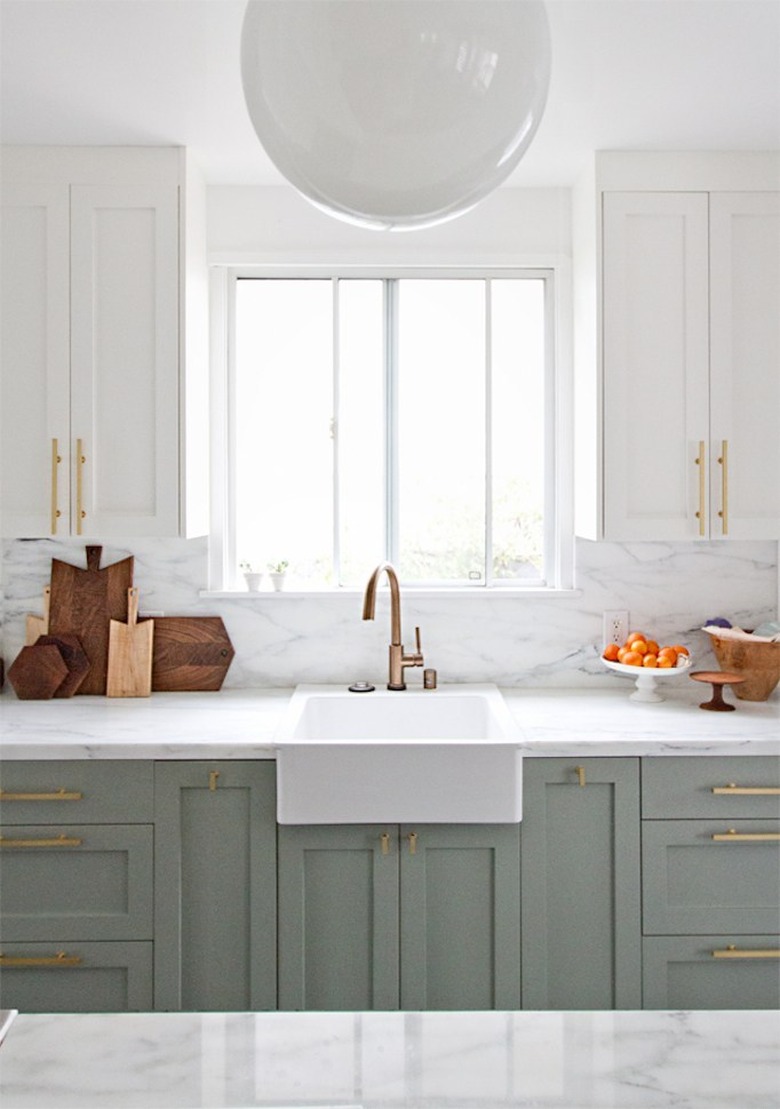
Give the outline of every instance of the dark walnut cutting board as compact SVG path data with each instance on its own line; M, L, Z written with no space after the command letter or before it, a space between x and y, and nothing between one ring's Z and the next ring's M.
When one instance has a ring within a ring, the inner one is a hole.
M235 653L221 617L155 617L152 671L152 690L162 692L215 691L220 689Z
M86 546L87 568L82 569L57 559L52 559L51 589L48 633L53 636L71 634L79 637L90 664L90 668L77 692L81 694L106 694L109 639L109 623L111 619L126 622L128 614L128 590L133 584L134 557L130 556L105 568L100 568L102 546Z

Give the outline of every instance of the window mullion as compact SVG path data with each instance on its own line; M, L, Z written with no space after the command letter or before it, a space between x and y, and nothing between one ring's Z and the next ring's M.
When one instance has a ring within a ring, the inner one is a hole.
M396 279L388 279L384 281L385 304L384 320L385 330L384 353L385 395L385 547L387 559L396 565L399 559L399 470L398 447L399 441L398 368L398 299L399 285Z
M332 555L334 581L337 586L341 585L341 509L339 433L340 401L340 314L339 297L340 289L339 278L333 278L331 283L332 293L332 382L333 394L330 430L332 446Z
M487 587L493 585L493 451L492 428L493 417L492 376L492 282L488 277L485 281L485 454L485 563L484 580Z

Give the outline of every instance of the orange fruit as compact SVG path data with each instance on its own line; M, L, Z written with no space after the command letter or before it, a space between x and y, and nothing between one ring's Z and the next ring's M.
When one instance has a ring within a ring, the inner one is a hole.
M648 638L644 632L640 631L633 631L629 633L626 642L628 643L635 639L642 639L646 640Z
M624 655L622 661L624 665L633 666L642 666L642 655L636 651L629 650Z
M662 655L660 652L657 658L657 664L658 668L672 668L675 664L669 655Z
M643 655L648 651L648 643L642 638L634 638L629 645L629 649Z
M628 648L625 646L619 648L617 656L617 660L622 663L624 660L625 656L628 652Z
M656 668L658 664L657 654L648 652L643 657L643 666L649 668Z
M687 657L690 655L689 649L683 645L676 644L672 646L678 655L683 655Z
M659 645L656 640L651 639L647 639L647 653L657 655L659 650Z
M603 652L603 658L609 661L618 661L618 658L620 649L617 643L610 643L605 648Z

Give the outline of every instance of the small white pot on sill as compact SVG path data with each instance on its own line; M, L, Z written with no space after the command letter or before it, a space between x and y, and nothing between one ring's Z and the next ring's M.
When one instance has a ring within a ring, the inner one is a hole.
M245 571L244 576L248 591L252 592L256 592L260 591L261 584L263 576L263 572Z

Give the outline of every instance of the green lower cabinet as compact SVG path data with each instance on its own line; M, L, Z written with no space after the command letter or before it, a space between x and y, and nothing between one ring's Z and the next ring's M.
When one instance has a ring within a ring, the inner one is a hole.
M217 762L158 762L155 767L155 1008L159 1010L222 1011L268 1010L276 1008L276 847L275 766L274 762L225 760Z
M642 1008L638 759L625 757L584 759L534 758L525 759L522 835L522 938L523 1008L543 1010L601 1010Z
M519 1007L519 827L514 825L349 826L282 826L279 830L279 1002L282 1009L354 1010L379 1009L490 1009Z
M16 1008L23 1012L101 1012L150 1011L153 1007L152 972L152 942L88 942L76 941L68 943L4 943L0 971L0 1005L4 1008Z
M732 1010L736 1009L775 1010L780 1007L780 938L777 934L761 935L660 936L646 937L643 942L644 1007L648 1009Z
M765 820L649 820L643 822L642 836L644 903L644 932L648 935L691 935L712 933L776 933L780 927L780 822Z

